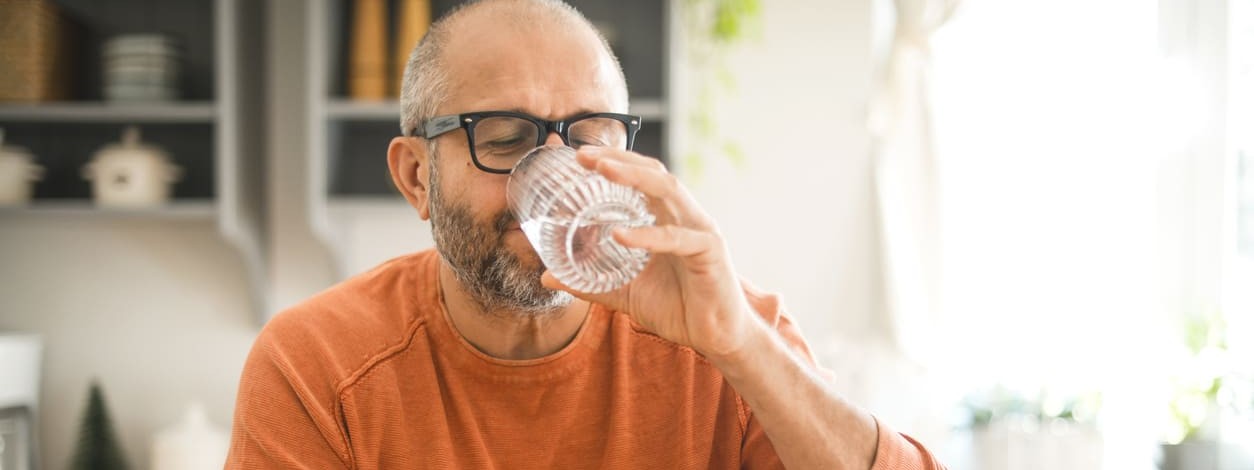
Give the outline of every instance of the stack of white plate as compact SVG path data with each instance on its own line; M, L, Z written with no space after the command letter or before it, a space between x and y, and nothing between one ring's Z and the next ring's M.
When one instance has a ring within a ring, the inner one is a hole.
M161 34L129 34L114 37L105 43L103 49L103 96L111 101L171 101L179 98L181 49L176 39L170 36Z

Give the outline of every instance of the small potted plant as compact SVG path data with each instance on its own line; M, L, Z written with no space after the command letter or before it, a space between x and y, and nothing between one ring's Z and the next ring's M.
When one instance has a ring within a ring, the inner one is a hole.
M1096 392L1068 392L1044 387L1030 391L1016 390L1000 384L968 394L963 405L969 417L968 426L971 432L976 469L988 470L1009 468L1027 470L1065 468L1075 470L1095 470L1101 467L1103 458L1102 439L1095 423L1097 412L1101 404L1101 395Z
M1225 443L1234 436L1226 436L1224 421L1234 421L1243 415L1248 415L1252 404L1242 391L1249 389L1248 379L1242 380L1241 373L1229 352L1226 323L1219 314L1191 316L1184 321L1182 357L1170 381L1170 399L1167 406L1169 426L1160 447L1161 451L1160 468L1164 470L1230 470L1254 468L1254 462L1249 461L1248 449Z

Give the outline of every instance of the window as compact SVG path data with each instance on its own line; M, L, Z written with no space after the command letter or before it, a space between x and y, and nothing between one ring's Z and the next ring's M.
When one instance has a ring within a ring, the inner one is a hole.
M942 314L951 343L938 368L953 393L998 382L1014 388L1069 393L1100 390L1105 397L1102 415L1107 438L1107 468L1147 468L1160 430L1161 388L1180 317L1223 309L1235 329L1254 307L1254 19L1254 0L1062 0L1050 3L1025 0L967 0L959 14L933 37L933 85L935 135L940 186Z

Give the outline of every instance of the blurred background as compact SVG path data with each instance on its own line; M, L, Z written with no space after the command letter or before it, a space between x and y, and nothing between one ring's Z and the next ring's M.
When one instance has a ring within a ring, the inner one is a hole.
M664 160L722 226L741 275L780 294L842 394L927 444L955 469L1254 469L1254 0L778 0L572 0L607 37L626 70L634 113L645 117L636 150ZM385 147L398 130L397 65L431 20L457 3L444 0L0 0L0 411L0 468L56 468L123 457L134 468L220 468L241 366L258 331L272 314L388 258L432 246L428 227L394 190L386 170Z

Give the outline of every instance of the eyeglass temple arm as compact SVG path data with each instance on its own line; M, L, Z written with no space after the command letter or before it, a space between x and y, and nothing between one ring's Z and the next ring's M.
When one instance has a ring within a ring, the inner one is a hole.
M460 115L447 115L433 118L429 120L420 128L415 130L416 135L428 139L433 138L460 127Z

